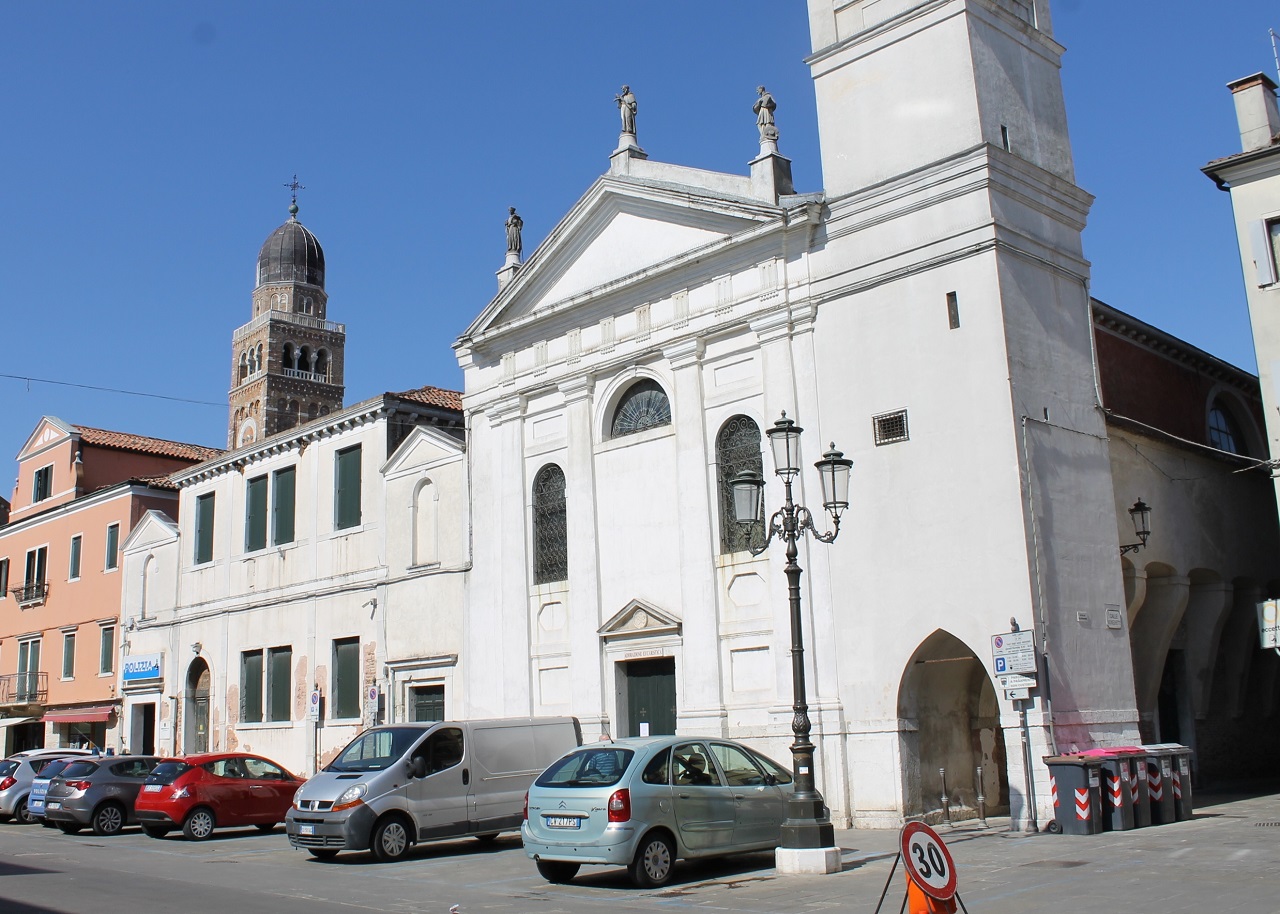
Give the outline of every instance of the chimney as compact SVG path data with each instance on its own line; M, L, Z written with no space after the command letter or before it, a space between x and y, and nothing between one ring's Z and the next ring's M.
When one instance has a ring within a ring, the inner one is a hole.
M1280 110L1277 106L1276 94L1277 84L1266 75L1261 72L1227 84L1233 94L1241 138L1242 150L1246 152L1270 146L1280 130Z

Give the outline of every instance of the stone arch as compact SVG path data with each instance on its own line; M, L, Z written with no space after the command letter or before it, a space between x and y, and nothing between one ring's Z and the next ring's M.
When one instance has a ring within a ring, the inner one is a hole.
M154 553L149 553L143 561L141 595L139 611L139 617L145 620L148 616L148 608L155 596L154 592L158 570L158 562Z
M322 348L318 350L315 355L315 362L313 372L317 374L327 376L329 363L329 354L327 350Z
M971 818L977 815L977 797L980 787L988 814L1009 810L1009 792L1006 750L997 693L984 665L966 643L941 628L925 639L911 656L904 671L898 693L898 715L902 722L903 816L924 816L929 822L941 819L942 769L946 770L946 790L953 819ZM977 779L977 767L983 768L981 785Z
M1191 577L1177 574L1171 566L1156 561L1145 565L1145 587L1142 599L1130 607L1130 643L1134 672L1134 683L1141 733L1144 740L1155 741L1159 727L1158 702L1168 651L1186 610L1191 592Z
M247 351L242 351L239 359L238 380L242 382L247 379L250 372L249 368L248 355Z

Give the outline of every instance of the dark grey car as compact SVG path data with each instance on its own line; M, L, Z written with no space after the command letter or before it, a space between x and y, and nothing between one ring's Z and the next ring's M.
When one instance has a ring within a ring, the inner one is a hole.
M96 834L104 836L118 834L125 825L137 823L134 809L136 798L147 776L160 759L154 756L106 756L77 759L50 782L45 804L45 816L66 833L73 834L90 825Z

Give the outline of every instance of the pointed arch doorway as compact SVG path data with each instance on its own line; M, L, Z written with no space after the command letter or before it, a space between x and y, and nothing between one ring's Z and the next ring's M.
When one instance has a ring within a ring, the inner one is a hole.
M899 689L898 712L902 723L904 816L922 815L929 821L942 819L943 769L952 819L976 818L979 786L984 797L987 815L1008 814L1009 796L1005 743L996 691L984 665L963 641L940 629L924 640L909 660ZM982 767L982 783L978 783L977 768Z
M183 745L185 754L194 754L208 752L210 748L210 707L211 673L207 663L197 656L188 669L185 701L186 709Z

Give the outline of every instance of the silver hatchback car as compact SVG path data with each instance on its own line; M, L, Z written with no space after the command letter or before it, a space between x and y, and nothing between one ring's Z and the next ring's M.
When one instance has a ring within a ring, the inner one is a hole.
M28 799L35 779L45 766L55 759L88 754L86 750L64 749L40 749L24 751L0 762L0 822L13 818L20 824L30 824L35 820L28 808Z
M118 834L125 825L136 824L135 801L147 776L160 760L154 756L104 756L77 759L51 781L45 798L45 816L67 834L73 834L90 825L96 835L105 836Z
M669 882L675 859L706 857L777 847L792 777L789 771L751 748L729 740L666 736L605 741L581 747L558 759L538 777L529 791L522 835L525 850L544 878L559 884L573 879L582 864L626 865L633 884L650 889Z

